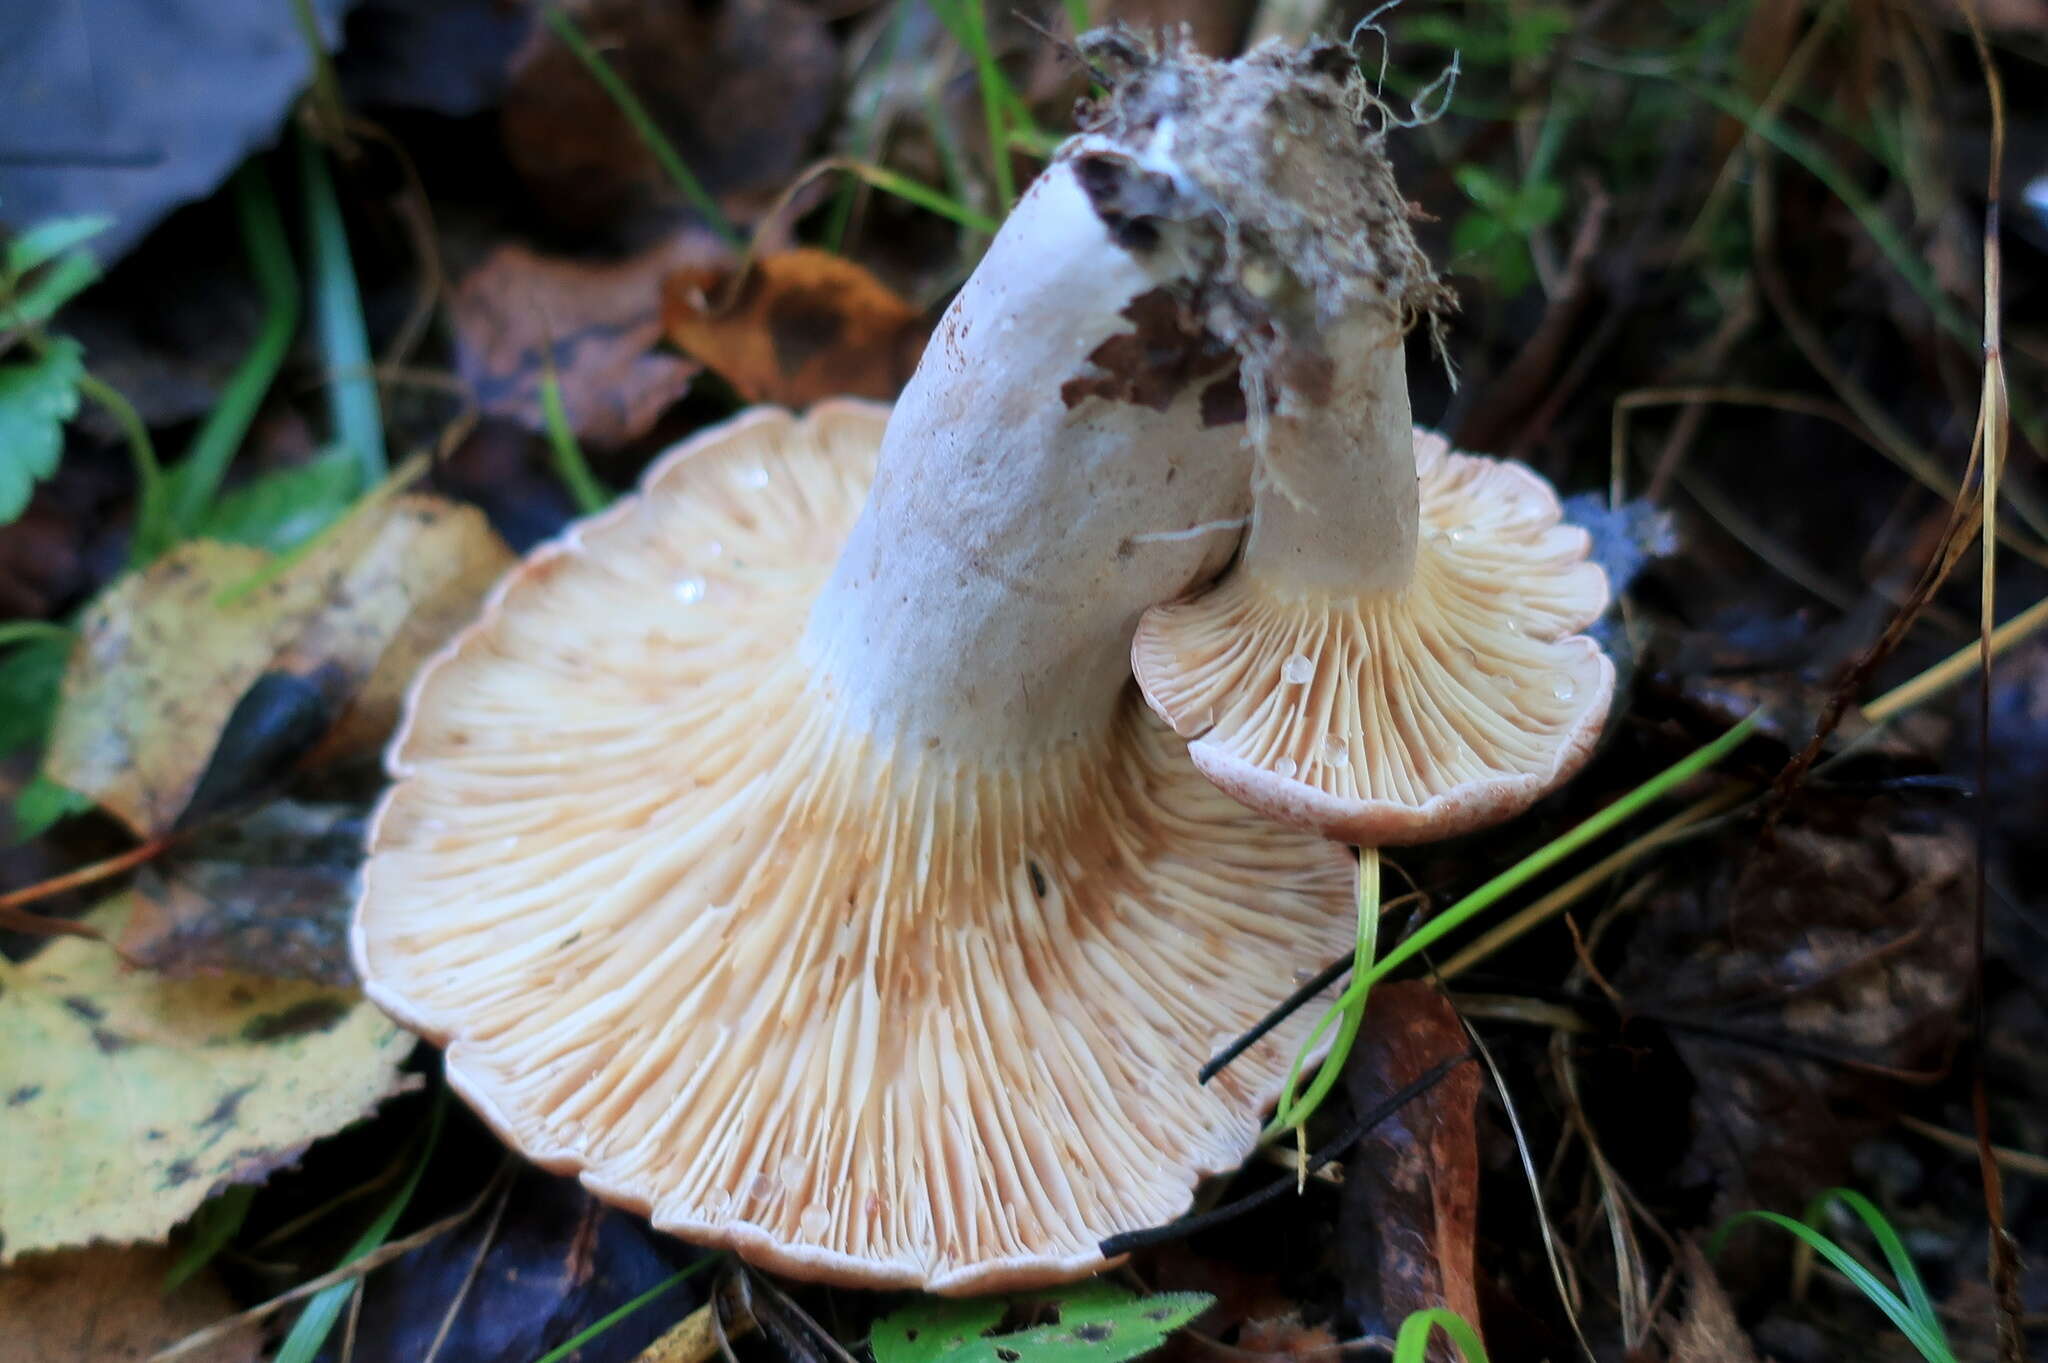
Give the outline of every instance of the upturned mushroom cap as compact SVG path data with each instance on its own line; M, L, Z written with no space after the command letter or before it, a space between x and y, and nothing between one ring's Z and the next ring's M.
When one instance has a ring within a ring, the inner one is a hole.
M1605 610L1609 588L1584 531L1561 523L1561 507L1547 482L1520 463L1452 452L1443 437L1417 429L1413 436L1422 525L1410 579L1392 590L1355 593L1289 582L1247 560L1201 596L1148 611L1133 642L1133 668L1148 701L1190 744L1194 764L1234 798L1291 824L1362 845L1388 845L1444 838L1513 816L1573 774L1589 755L1607 714L1614 686L1613 664L1582 630Z
M1349 864L1333 845L1271 822L1216 791L1126 686L1105 733L1058 741L1013 761L963 761L935 740L886 738L847 722L829 677L805 656L806 623L867 493L886 416L877 406L834 402L801 419L757 409L665 456L637 494L531 557L417 683L373 836L352 946L371 998L446 1048L449 1081L516 1149L669 1231L804 1278L960 1294L1071 1279L1103 1267L1099 1239L1178 1216L1199 1176L1235 1167L1249 1151L1304 1032L1286 1023L1206 1087L1194 1079L1200 1059L1268 1011L1300 962L1327 959L1349 943Z

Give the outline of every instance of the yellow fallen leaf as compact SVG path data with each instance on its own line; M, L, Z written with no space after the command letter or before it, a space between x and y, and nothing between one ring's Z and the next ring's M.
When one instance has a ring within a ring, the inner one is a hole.
M514 560L479 512L429 495L381 497L358 509L287 567L253 547L205 541L189 542L108 591L87 610L65 678L44 772L59 784L86 794L144 838L164 833L185 813L239 703L267 673L303 681L321 727L302 744L326 756L375 748L395 720L402 690L423 658L472 615L492 583Z
M0 961L0 1218L0 1265L24 1253L85 1245L160 1240L211 1194L230 1184L259 1181L296 1158L309 1142L349 1124L403 1087L398 1070L414 1040L350 990L233 975L177 980L125 969L110 949L91 941L63 937L20 965ZM86 922L117 939L130 912L125 894L92 911Z

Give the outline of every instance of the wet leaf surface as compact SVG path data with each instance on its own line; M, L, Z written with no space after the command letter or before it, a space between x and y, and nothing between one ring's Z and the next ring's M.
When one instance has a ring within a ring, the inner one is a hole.
M1478 1217L1479 1167L1476 1112L1481 1080L1478 1066L1467 1064L1450 1071L1440 1082L1381 1122L1346 1157L1339 1245L1348 1306L1367 1332L1392 1337L1410 1312L1446 1306L1476 1326L1480 1325L1475 1241ZM1451 1004L1433 984L1405 981L1375 988L1345 1080L1353 1111L1371 1111L1438 1064L1469 1049L1464 1028ZM1430 1358L1450 1358L1446 1345L1434 1344Z
M685 232L616 262L549 257L519 245L500 246L458 284L453 307L458 372L485 413L507 418L536 433L547 429L539 395L551 363L570 425L580 439L600 447L622 444L645 433L668 406L686 392L699 366L686 358L656 349L662 338L662 280L678 270L712 268L731 253L708 233Z
M853 261L821 251L800 248L755 260L735 292L728 270L690 268L670 276L665 289L664 325L674 345L712 368L747 400L800 408L837 395L892 399L914 368L928 331L919 312Z
M297 1158L307 1143L358 1119L402 1087L398 1070L414 1039L352 993L326 986L234 976L178 981L123 968L114 953L98 943L64 937L6 973L0 999L0 1053L8 1056L6 1094L0 1094L0 1145L8 1151L0 1180L0 1263L30 1252L89 1244L160 1240L211 1194L230 1184L259 1181ZM84 920L115 938L125 927L131 908L117 896Z
M0 1273L0 1363L142 1363L158 1350L236 1310L233 1301L210 1275L202 1275L167 1294L163 1282L178 1257L166 1249L133 1247L99 1247L93 1249L28 1256ZM261 1335L250 1329L183 1357L194 1363L253 1363L261 1354Z

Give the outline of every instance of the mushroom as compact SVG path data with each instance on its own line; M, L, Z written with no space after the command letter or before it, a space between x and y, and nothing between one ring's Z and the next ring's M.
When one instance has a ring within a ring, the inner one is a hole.
M1610 591L1584 531L1561 523L1561 506L1547 482L1521 463L1454 452L1441 436L1412 427L1397 311L1367 306L1328 330L1331 400L1315 404L1284 397L1270 420L1248 539L1240 562L1204 593L1147 611L1133 643L1133 670L1152 708L1187 738L1193 763L1233 797L1293 825L1370 847L1440 839L1510 818L1573 774L1589 755L1607 714L1615 679L1612 663L1583 629L1604 611Z
M370 997L446 1049L448 1081L515 1148L675 1233L808 1279L968 1294L1068 1279L1103 1268L1102 1238L1178 1215L1200 1176L1235 1167L1251 1149L1306 1029L1289 1021L1206 1088L1196 1068L1352 936L1349 860L1331 843L1269 820L1212 787L1131 687L1128 656L1139 615L1221 571L1251 506L1250 420L1315 377L1313 321L1347 297L1403 298L1425 279L1376 136L1358 125L1349 53L1268 46L1228 64L1114 32L1085 45L1112 89L1025 195L946 314L895 409L831 402L802 417L756 409L664 456L634 495L531 556L417 682L388 760L395 781L375 820L351 945Z

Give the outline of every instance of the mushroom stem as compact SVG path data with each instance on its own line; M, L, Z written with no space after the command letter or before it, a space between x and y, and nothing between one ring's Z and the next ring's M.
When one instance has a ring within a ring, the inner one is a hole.
M1382 312L1368 311L1332 328L1329 347L1333 376L1327 401L1311 402L1295 391L1286 394L1269 422L1242 571L1277 596L1321 595L1355 599L1405 588L1415 572L1419 503L1409 400L1400 327Z
M1203 426L1200 383L1189 382L1154 405L1062 395L1111 339L1144 327L1152 308L1175 309L1168 270L1118 245L1078 181L1070 155L1048 170L1025 196L946 315L888 423L874 487L811 620L805 646L822 679L871 735L985 752L1031 751L1055 741L1100 734L1114 717L1128 672L1128 644L1142 610L1215 574L1235 546L1232 536L1160 536L1246 514L1250 471L1242 424Z

